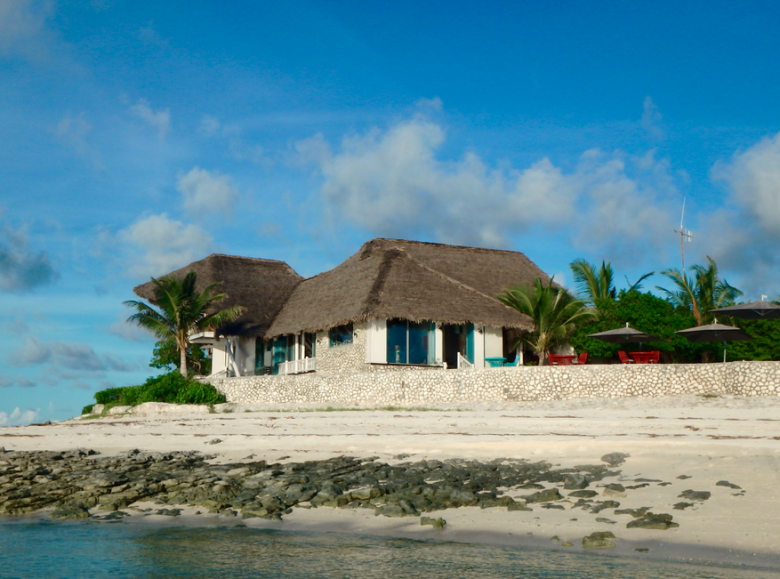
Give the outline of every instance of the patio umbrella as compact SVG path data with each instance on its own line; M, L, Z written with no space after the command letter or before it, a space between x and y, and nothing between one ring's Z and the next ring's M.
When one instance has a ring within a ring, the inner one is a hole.
M716 318L715 323L707 325L687 329L675 332L695 343L700 343L722 341L724 349L723 361L726 362L726 343L729 341L753 341L752 337L741 329L736 327L719 324Z
M780 306L771 302L759 301L721 308L712 310L713 312L720 313L739 318L751 320L766 319L780 319Z
M586 336L588 337L616 344L640 343L644 342L666 341L655 336L629 327L627 322L625 327L593 334Z

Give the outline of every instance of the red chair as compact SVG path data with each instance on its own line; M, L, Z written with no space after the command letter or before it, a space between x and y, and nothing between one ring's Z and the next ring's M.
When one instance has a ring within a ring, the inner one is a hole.
M635 362L627 355L625 351L618 351L618 355L620 360L623 364L634 364Z
M656 364L659 362L660 358L660 351L653 351L651 352L652 356L648 361L648 363L652 364Z
M575 363L578 365L582 365L586 364L588 356L588 353L580 353Z

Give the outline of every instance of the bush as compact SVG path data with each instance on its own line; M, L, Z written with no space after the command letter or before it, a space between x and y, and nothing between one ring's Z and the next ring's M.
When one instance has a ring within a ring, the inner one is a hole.
M147 402L159 402L177 404L214 404L226 402L225 396L221 394L211 385L184 378L177 370L170 373L147 379L143 385L108 389L94 393L96 403L103 404L108 408L115 406L134 406ZM84 408L84 413L91 412L93 405Z

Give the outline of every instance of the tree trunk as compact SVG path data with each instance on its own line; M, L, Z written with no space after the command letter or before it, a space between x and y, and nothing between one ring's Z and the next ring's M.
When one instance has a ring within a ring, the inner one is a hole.
M187 378L187 362L186 357L187 351L185 346L179 346L180 356L180 372L183 377Z
M547 352L545 351L538 351L539 361L539 366L543 366L547 365Z

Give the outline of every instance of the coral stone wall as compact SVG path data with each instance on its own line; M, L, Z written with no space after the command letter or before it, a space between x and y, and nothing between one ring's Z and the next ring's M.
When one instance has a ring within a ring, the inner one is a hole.
M328 374L336 372L365 371L366 361L366 349L367 323L353 323L353 343L330 347L329 331L322 331L317 333L316 363L318 375L322 373Z
M257 376L230 378L211 382L232 402L253 404L315 403L348 405L392 405L469 402L476 401L529 401L586 398L656 397L689 394L724 394L744 396L771 396L780 394L780 362L736 362L720 364L662 365L597 365L541 367L495 368L464 370L412 370L401 372L370 372L362 371L326 373L320 371L318 354L318 369L316 373L288 376Z

